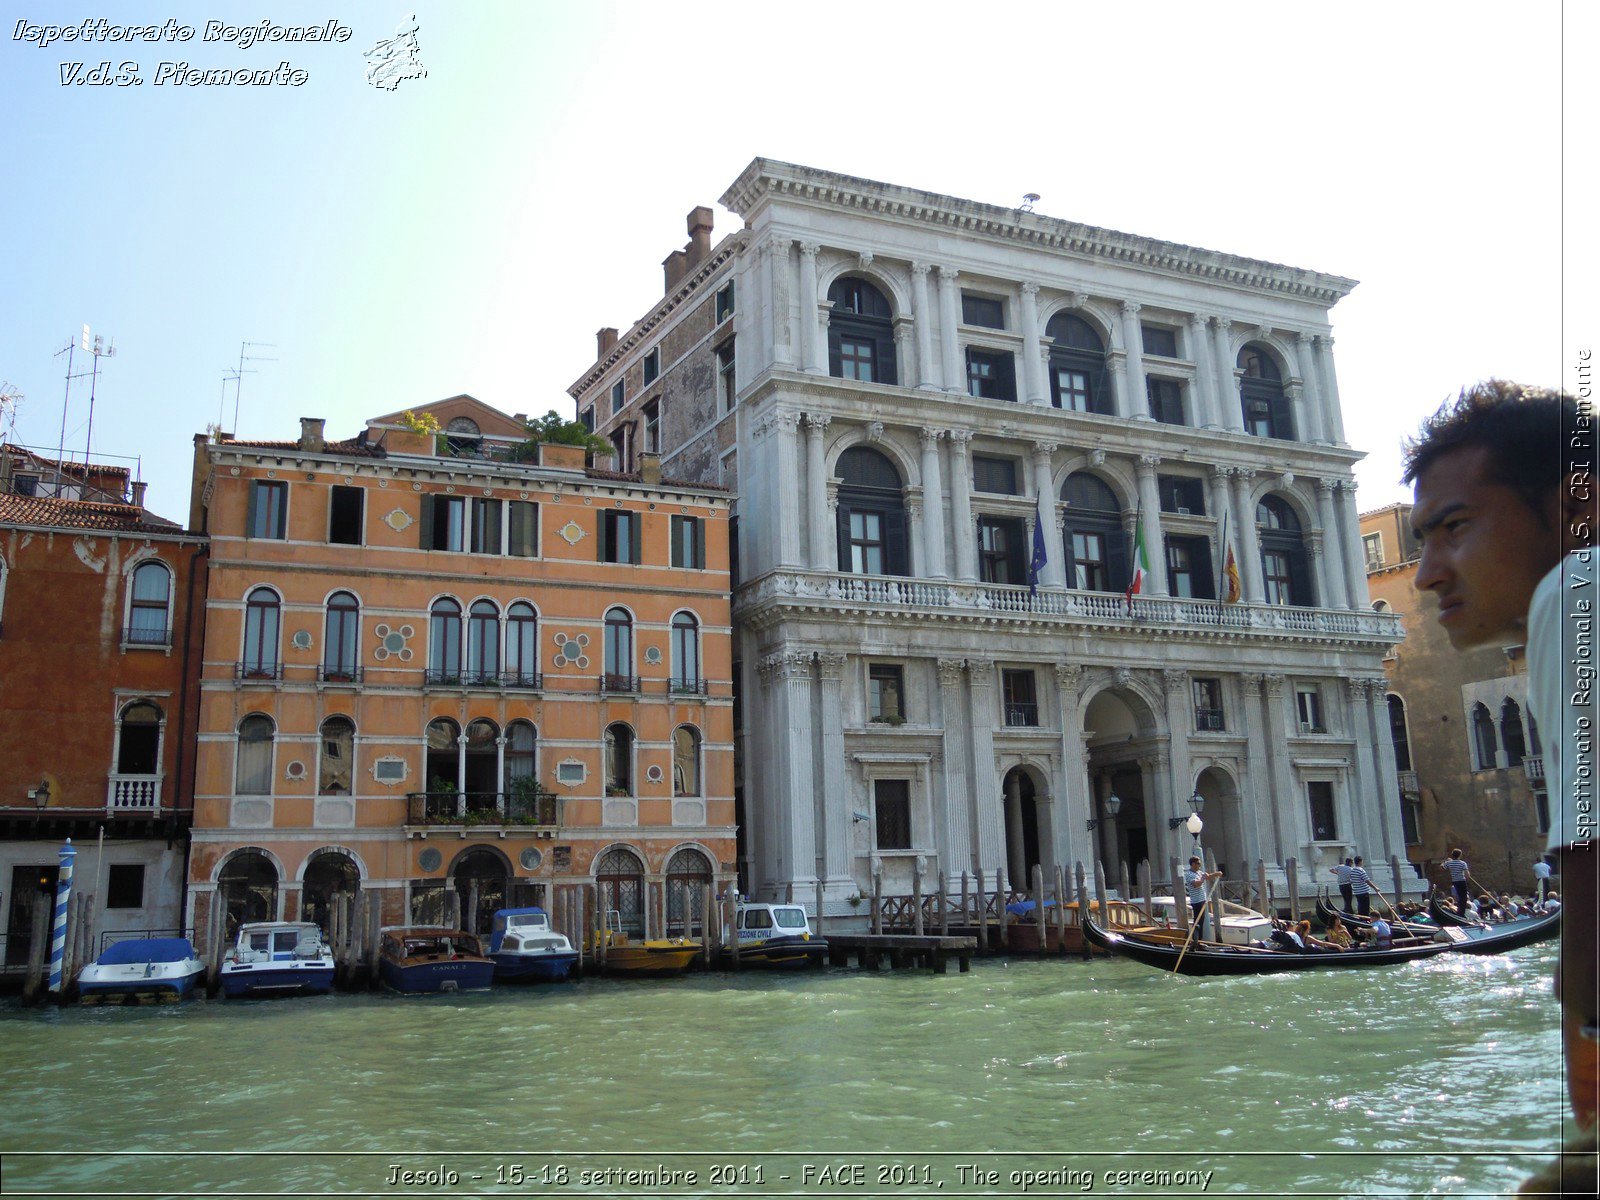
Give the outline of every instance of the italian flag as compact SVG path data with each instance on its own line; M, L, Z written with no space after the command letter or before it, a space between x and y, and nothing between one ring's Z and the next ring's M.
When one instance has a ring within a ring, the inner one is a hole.
M1125 597L1130 615L1132 610L1132 599L1134 595L1140 593L1148 570L1148 563L1141 512L1136 518L1136 527L1133 554L1132 571Z

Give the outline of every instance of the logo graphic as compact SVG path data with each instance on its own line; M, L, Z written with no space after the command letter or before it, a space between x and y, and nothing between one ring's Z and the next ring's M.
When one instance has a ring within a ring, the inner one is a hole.
M369 62L364 75L372 86L394 91L400 82L407 79L426 77L427 71L418 56L420 49L416 35L419 27L414 12L396 27L395 37L380 40L363 55Z

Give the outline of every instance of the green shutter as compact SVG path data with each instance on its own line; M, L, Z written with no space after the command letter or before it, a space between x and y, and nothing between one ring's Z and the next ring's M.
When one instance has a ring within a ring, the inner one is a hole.
M604 562L609 561L609 548L611 541L611 527L614 514L610 511L603 511L598 514L599 519L597 525L598 561Z
M692 566L696 569L704 569L706 564L705 551L705 523L703 519L695 518L693 522L694 542L694 559Z
M628 514L632 536L630 537L631 563L638 566L642 560L642 541L643 527L642 514L638 512Z
M246 531L246 537L255 537L258 516L260 485L259 481L251 481L249 488Z
M434 497L430 494L421 496L421 502L419 526L419 540L420 548L424 550L431 550L433 546L434 504Z

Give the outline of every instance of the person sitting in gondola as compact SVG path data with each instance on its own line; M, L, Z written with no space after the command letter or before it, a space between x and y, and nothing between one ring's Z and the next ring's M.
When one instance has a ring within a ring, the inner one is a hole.
M1350 932L1336 912L1330 919L1324 935L1324 941L1340 950L1350 949L1352 943L1352 938Z
M1279 950L1296 953L1305 953L1307 948L1297 929L1290 928L1286 922L1278 921L1268 940L1272 947Z
M1372 920L1370 948L1383 950L1392 948L1393 940L1393 929L1381 915Z
M1311 921L1302 919L1296 928L1296 932L1299 936L1307 953L1322 953L1337 952L1340 948L1332 943L1316 938L1311 931Z

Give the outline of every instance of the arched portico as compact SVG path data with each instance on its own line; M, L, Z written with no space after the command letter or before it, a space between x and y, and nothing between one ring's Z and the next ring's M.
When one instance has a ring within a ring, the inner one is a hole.
M1155 705L1130 684L1121 681L1095 694L1084 708L1084 734L1087 746L1093 854L1105 870L1108 885L1120 879L1123 866L1136 879L1140 864L1152 859L1152 875L1164 875L1163 865L1158 858L1166 830L1159 825L1161 776L1155 757L1161 750ZM1109 802L1114 795L1119 802L1114 806Z
M1203 828L1201 843L1213 856L1226 881L1235 882L1248 880L1250 872L1241 801L1237 784L1228 770L1218 765L1211 765L1200 771L1194 785L1194 793L1204 800L1202 816Z

